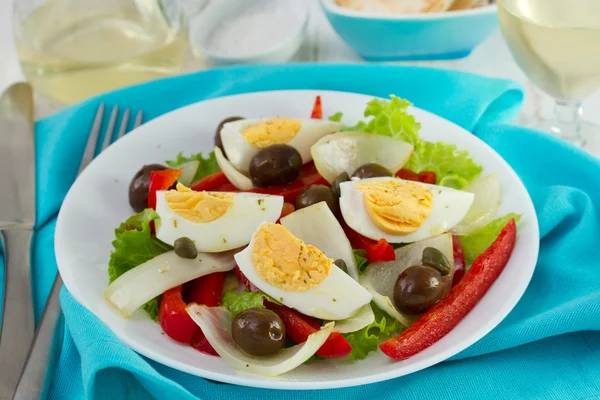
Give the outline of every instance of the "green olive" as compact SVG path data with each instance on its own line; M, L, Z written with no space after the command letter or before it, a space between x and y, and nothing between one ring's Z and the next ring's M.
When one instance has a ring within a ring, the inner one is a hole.
M297 210L325 201L334 215L339 215L339 201L333 194L330 188L324 185L316 184L318 185L312 185L306 188L300 193L296 199L296 210Z
M419 314L425 312L441 298L443 294L443 284L441 274L435 269L425 266L418 265L407 268L397 279L394 289L394 303L399 311L409 314Z
M452 271L452 267L449 261L445 255L439 250L435 248L431 247L427 247L423 250L422 259L422 264L433 268L439 271L442 276L448 275Z
M174 250L175 254L182 258L191 259L195 259L198 255L198 251L194 242L190 239L186 237L181 237L176 239L174 243Z
M250 161L249 170L250 177L255 186L262 187L275 186L284 185L298 179L302 165L302 159L298 150L293 147L286 144L277 144L262 149L255 154Z
M375 163L368 163L362 165L356 169L356 171L351 176L356 178L365 179L379 177L389 177L393 176L392 172L380 165Z
M244 351L249 354L259 356L264 356L277 353L283 346L285 341L286 335L285 325L279 315L272 311L267 309L257 308L250 308L238 314L234 319L232 323L232 334L234 342Z
M350 181L350 177L348 173L347 172L343 172L343 173L337 176L333 182L332 185L331 189L334 195L335 196L339 198L341 195L340 184L347 181Z
M345 261L341 259L338 259L334 261L334 263L335 265L347 274L348 272L347 265Z

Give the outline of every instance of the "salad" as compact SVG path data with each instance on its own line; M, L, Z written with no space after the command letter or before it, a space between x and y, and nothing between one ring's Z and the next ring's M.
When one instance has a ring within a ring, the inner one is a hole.
M365 359L370 353L380 351L397 361L409 358L441 339L473 308L506 266L515 244L518 214L497 216L501 190L496 174L482 176L482 168L468 153L449 143L425 141L419 137L420 125L408 111L412 103L394 96L388 100L374 99L367 104L363 120L354 126L343 125L341 112L324 119L319 95L309 119L228 117L217 127L214 151L209 154L178 155L175 160L144 166L134 175L129 188L129 202L135 213L117 228L108 267L110 283L104 294L107 301L127 319L141 307L172 340L188 345L206 354L221 357L235 369L267 376L281 375L303 364L329 358Z

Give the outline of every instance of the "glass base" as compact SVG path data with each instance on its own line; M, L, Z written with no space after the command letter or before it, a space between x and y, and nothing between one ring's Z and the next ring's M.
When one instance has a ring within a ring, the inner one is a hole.
M531 128L547 132L572 143L577 146L582 148L597 157L600 157L600 126L589 122L580 122L580 129L574 131L572 124L566 123L562 123L558 120L538 119L540 118L528 122L527 126Z

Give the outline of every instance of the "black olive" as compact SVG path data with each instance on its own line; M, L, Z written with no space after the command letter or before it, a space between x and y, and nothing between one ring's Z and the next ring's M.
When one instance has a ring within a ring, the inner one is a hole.
M194 242L190 239L186 237L181 237L176 239L174 243L174 250L175 254L182 258L191 259L195 259L198 255L198 251Z
M430 267L417 265L407 268L397 279L394 289L394 302L399 311L411 314L419 314L425 312L439 300L443 293L443 286L441 274L437 270Z
M356 170L352 175L352 177L356 177L362 179L372 178L379 177L389 177L393 176L392 172L380 165L375 163L368 163L360 166Z
M244 119L243 117L235 116L231 117L229 117L221 121L216 130L215 137L215 146L220 148L222 150L223 154L225 157L227 156L225 150L223 146L221 135L221 131L223 127L224 124Z
M140 212L147 208L149 188L150 173L153 171L158 171L168 169L164 166L159 164L152 164L148 165L144 165L134 176L129 186L129 201L130 205L136 212Z
M234 319L232 323L232 335L235 342L242 350L251 355L261 356L275 354L283 347L286 336L285 326L281 318L274 312L268 309L256 308L250 308L238 314Z
M334 195L339 198L341 195L340 184L347 181L350 181L350 177L348 173L347 172L343 172L343 173L336 177L332 184L332 185L331 189Z
M330 188L324 185L311 185L303 190L296 199L296 210L297 210L325 201L334 215L339 215L339 203L337 198L335 198Z
M431 247L427 247L423 250L422 257L422 261L423 265L431 267L439 271L442 276L448 275L452 270L450 263L446 256L439 250L435 248Z
M334 264L340 268L343 271L347 274L348 272L347 265L344 260L340 259L338 259L334 261Z
M297 179L299 175L302 164L302 160L298 150L291 146L284 144L277 144L262 149L253 156L250 162L249 169L250 178L255 185L261 187L284 185Z

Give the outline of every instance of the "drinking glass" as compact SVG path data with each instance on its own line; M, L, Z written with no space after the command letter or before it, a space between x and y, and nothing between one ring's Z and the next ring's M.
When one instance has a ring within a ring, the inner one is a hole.
M600 88L600 0L498 0L498 12L502 33L516 62L526 75L536 86L555 99L554 116L550 119L537 118L533 123L534 127L554 134L585 148L594 154L600 155L600 129L595 125L582 121L582 101Z
M37 92L43 96L65 104L71 104L105 91L173 74L180 71L186 59L188 47L187 28L183 0L14 0L14 20L16 47L23 72Z

